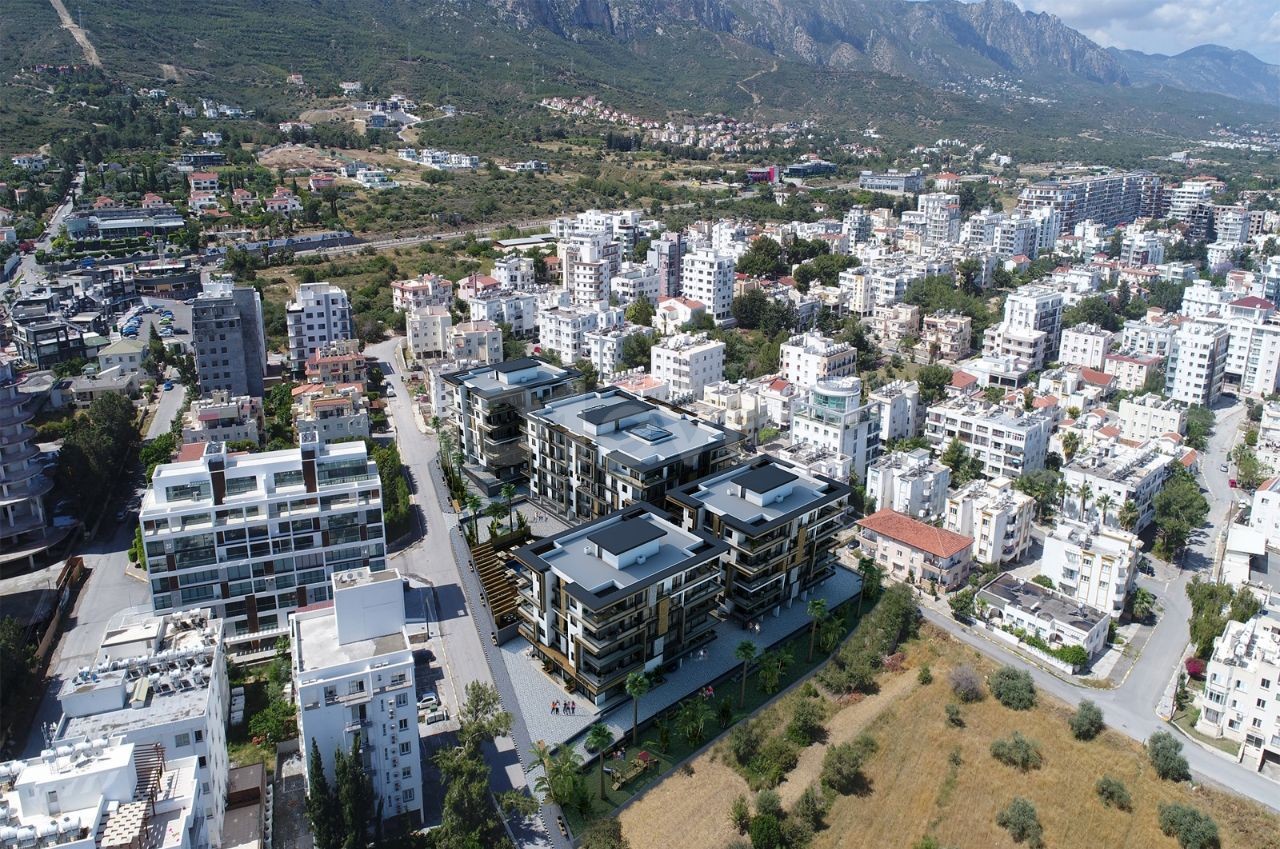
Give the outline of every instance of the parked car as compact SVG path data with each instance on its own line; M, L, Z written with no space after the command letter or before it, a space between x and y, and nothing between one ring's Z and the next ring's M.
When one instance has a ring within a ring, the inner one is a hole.
M438 708L440 704L438 696L435 691L427 691L418 699L418 709L430 711Z
M1220 472L1225 473L1229 471L1229 467L1227 463L1222 463L1219 468Z
M174 385L172 380L166 380L163 385L163 389L167 391L172 390Z

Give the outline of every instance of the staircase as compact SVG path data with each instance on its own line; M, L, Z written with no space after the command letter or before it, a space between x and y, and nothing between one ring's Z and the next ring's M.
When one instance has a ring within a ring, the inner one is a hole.
M515 591L514 579L489 542L483 542L472 549L475 570L480 579L485 598L489 606L497 627L501 628L514 622L519 601Z
M158 744L134 745L134 761L137 779L134 800L149 802L152 807L151 813L154 814L154 801L159 790L164 772L165 755L163 746Z

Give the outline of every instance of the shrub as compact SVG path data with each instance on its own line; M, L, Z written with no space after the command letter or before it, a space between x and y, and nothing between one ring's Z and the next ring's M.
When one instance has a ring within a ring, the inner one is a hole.
M1197 657L1192 656L1185 659L1185 668L1187 676L1196 680L1202 680L1206 671L1206 665L1205 661Z
M755 805L757 815L766 815L773 816L780 820L784 815L780 798L776 792L770 789L764 789L757 793Z
M745 796L740 794L731 802L730 814L730 818L733 825L739 834L745 834L749 828L751 819L749 805Z
M1016 796L1007 807L998 814L997 824L1008 831L1011 838L1016 843L1026 842L1033 849L1038 849L1043 846L1043 830L1034 807L1028 800Z
M970 703L982 700L983 692L981 680L978 674L971 666L959 666L952 670L949 677L951 688L956 697L963 703Z
M758 815L752 819L749 828L752 849L781 849L784 845L781 825L778 819L772 815Z
M1177 781L1188 780L1190 776L1188 764L1181 752L1182 744L1168 732L1161 731L1153 734L1149 737L1146 745L1148 757L1158 776L1164 780Z
M830 800L824 791L817 785L810 785L805 790L795 804L793 811L793 817L802 821L813 831L821 829L824 825L824 819L830 807Z
M1159 810L1159 824L1164 835L1176 837L1182 849L1217 849L1220 844L1218 829L1213 819L1194 807L1178 804L1161 804Z
M733 728L729 736L730 749L733 756L738 763L744 766L750 763L760 749L761 741L757 723L749 721L744 721Z
M754 775L753 788L758 787L767 788L777 786L796 765L799 756L798 747L784 736L775 736L766 741L749 764L749 769Z
M1095 790L1105 806L1127 811L1131 810L1132 801L1130 794L1124 784L1117 779L1105 775L1096 782Z
M807 746L821 739L825 731L822 723L823 719L823 713L821 707L815 702L807 699L798 702L786 730L788 739L800 746Z
M922 685L932 684L933 678L929 665L923 665L920 669L917 676L918 682Z
M782 835L782 845L788 849L792 847L805 847L809 845L813 838L814 829L805 821L797 817L787 817L781 821Z
M910 588L902 585L894 585L881 593L873 608L860 622L854 632L819 673L819 681L835 693L874 692L875 674L884 658L894 653L902 642L916 634L920 615Z
M1037 769L1044 763L1038 744L1031 740L1022 736L1019 732L1014 732L1011 737L993 741L990 748L992 756L1003 763L1026 772L1032 769Z
M955 703L948 703L945 708L946 716L949 724L954 727L964 727L965 723L959 705Z
M829 747L824 757L821 779L822 783L841 794L849 794L861 791L866 788L866 780L861 771L866 759L876 751L878 745L868 734L863 734L853 741Z
M1092 701L1083 700L1069 721L1069 726L1076 739L1086 741L1094 739L1105 727L1102 711Z
M1009 666L1004 666L991 677L989 684L993 696L1005 707L1015 710L1027 710L1034 707L1036 698L1034 685L1028 672Z

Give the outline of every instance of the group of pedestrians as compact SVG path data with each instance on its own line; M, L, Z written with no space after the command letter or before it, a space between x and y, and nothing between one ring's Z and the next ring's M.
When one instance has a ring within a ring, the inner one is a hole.
M576 715L576 701L567 700L562 703L560 700L552 700L550 707L551 714L556 715L562 714L569 715Z

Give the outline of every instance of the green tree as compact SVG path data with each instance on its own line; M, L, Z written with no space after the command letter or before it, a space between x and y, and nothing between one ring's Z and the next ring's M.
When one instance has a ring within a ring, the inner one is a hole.
M641 296L627 307L625 311L625 317L628 322L642 326L650 326L654 315L654 306L645 297Z
M925 365L917 372L916 379L920 392L920 401L923 407L927 407L939 401L944 397L946 389L950 384L953 373L951 369L942 365Z
M1148 757L1158 776L1164 780L1175 781L1189 780L1190 774L1188 763L1182 753L1182 744L1168 732L1159 731L1152 734L1148 739L1146 745Z
M576 381L577 388L582 392L594 392L599 383L599 374L595 366L591 360L584 358L580 358L573 363L575 369L581 372L581 376Z
M828 607L826 599L817 597L810 600L806 606L806 612L811 621L808 660L812 661L818 630L821 624L828 615Z
M1110 776L1103 775L1097 782L1095 786L1095 791L1106 807L1113 807L1126 812L1132 809L1132 799L1130 793L1122 782Z
M20 620L12 616L5 616L0 622L0 705L4 706L3 715L12 717L17 704L27 692L33 678L34 649Z
M1172 464L1169 478L1154 500L1157 535L1156 554L1164 559L1172 559L1184 548L1191 533L1202 524L1208 513L1209 505L1192 475L1179 464Z
M349 753L339 750L335 757L335 787L338 806L341 813L343 827L341 849L365 849L369 830L375 813L375 796L370 776L364 768L361 752L361 739L358 735L353 739Z
M518 490L513 484L507 483L502 486L500 492L502 498L506 504L506 509L509 521L510 530L514 531L514 523L513 502Z
M580 849L630 849L630 845L622 832L620 821L614 817L606 817L592 821L581 834Z
M706 698L696 695L684 701L676 715L676 723L689 745L696 745L704 739L707 727L714 719L714 711Z
M1117 517L1118 525L1123 529L1132 532L1136 526L1140 517L1136 503L1131 499L1127 499L1121 507Z
M994 758L1004 764L1018 769L1024 772L1040 768L1043 763L1043 757L1039 746L1036 742L1025 737L1018 732L1014 732L1009 738L1001 738L993 741L990 747L990 752Z
M1060 473L1047 469L1043 469L1023 474L1015 482L1015 488L1033 498L1036 505L1036 518L1043 521L1051 516L1057 504L1060 481Z
M651 349L656 342L652 335L641 332L634 332L623 339L620 354L621 361L627 368L648 368L651 361Z
M338 849L341 845L341 835L342 831L341 814L336 795L325 774L320 751L316 740L312 737L309 764L310 791L307 795L306 804L306 815L312 831L313 839L316 849Z
M766 693L777 692L782 676L793 660L789 650L785 648L777 648L766 652L760 657L758 675L762 691Z
M1191 405L1187 411L1187 434L1186 441L1189 446L1201 451L1205 449L1208 436L1212 432L1215 422L1215 415L1211 409L1198 405Z
M589 729L585 739L585 743L589 751L596 753L598 757L599 779L600 794L601 798L605 798L605 780L604 775L605 751L613 742L612 732L603 723L596 723Z
M1043 829L1034 806L1024 798L1015 797L1008 806L997 815L997 825L1005 829L1016 844L1026 842L1033 849L1040 849L1043 845Z
M1061 440L1064 458L1067 462L1071 461L1078 450L1080 443L1080 436L1078 432L1074 430L1068 430L1062 436Z
M971 588L966 588L951 595L948 601L953 617L959 620L966 621L973 617L975 610L975 591Z
M634 745L638 745L638 718L639 700L651 689L651 681L645 673L637 671L629 674L626 679L624 687L627 694L632 698L633 706L632 741Z
M745 705L745 690L749 664L755 657L757 653L757 647L755 643L749 640L744 640L739 642L734 651L735 658L742 662L740 698L740 706Z
M1213 819L1193 806L1174 804L1160 804L1159 809L1159 821L1162 832L1166 835L1176 837L1182 849L1217 849L1220 844L1219 831Z
M864 733L854 740L849 742L830 746L824 756L821 777L822 783L836 792L845 795L859 792L865 785L865 778L862 773L866 760L877 751L878 746L874 738Z
M738 261L735 271L754 277L775 278L786 273L787 267L783 254L782 246L775 240L765 235L756 239Z
M989 681L989 687L994 697L1006 707L1015 710L1028 710L1034 706L1036 701L1035 688L1029 673L1007 665L994 672Z
M1068 328L1083 324L1093 324L1112 332L1118 331L1122 326L1121 313L1103 296L1089 296L1063 311L1061 327Z

